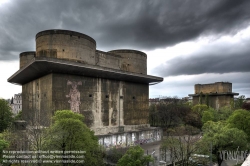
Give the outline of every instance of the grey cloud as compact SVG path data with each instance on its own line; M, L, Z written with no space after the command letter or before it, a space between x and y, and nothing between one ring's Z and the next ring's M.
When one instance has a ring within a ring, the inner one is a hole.
M195 77L188 76L182 77L182 79L180 80L176 78L178 77L168 77L164 78L164 82L161 83L156 86L152 86L150 87L154 88L156 87L160 89L166 87L178 87L180 88L188 86L193 86L196 84L205 84L217 82L229 82L233 83L233 86L238 89L239 88L247 87L250 88L250 83L249 85L250 79L250 72L245 72L247 73L236 73L216 74L207 74L195 75ZM193 87L192 90L193 92Z
M221 55L203 55L203 57L192 57L187 59L179 58L174 59L169 61L164 65L160 66L156 69L160 75L166 76L181 75L192 75L204 73L218 73L239 72L248 72L250 71L249 58L249 54L245 53L242 54L237 56L235 55L224 57L219 56Z
M145 49L150 49L168 46L184 41L190 40L207 33L215 33L220 35L230 33L234 33L243 27L247 25L246 22L249 21L249 14L248 9L249 5L249 1L234 1L234 3L227 1L184 1L180 1L156 1L160 3L152 3L152 1L148 1L145 3L141 3L137 11L133 11L131 15L131 19L126 20L128 13L132 10L120 10L124 13L124 18L111 23L105 26L106 31L103 32L103 40L111 36L112 41L119 41L116 47L121 43L125 45L130 41L132 47L137 47ZM105 46L111 44L109 41L105 43ZM116 34L118 35L111 35Z
M211 45L210 46L202 47L198 51L194 52L190 55L181 55L174 58L164 63L153 69L152 73L156 73L159 75L166 77L166 76L187 75L194 75L206 73L219 73L224 74L222 73L241 72L250 72L250 47L249 49L250 40L248 39L236 44L236 43L231 44L227 43L223 43Z
M62 0L42 0L13 0L1 7L0 14L0 35L1 39L0 44L0 60L15 60L19 55L9 55L13 51L22 52L28 50L34 50L34 39L37 32L47 29L67 29L81 32L91 36L97 41L97 48L106 51L118 48L125 48L149 50L160 48L176 44L180 42L194 39L199 36L209 33L220 35L236 32L246 26L249 21L250 8L250 1L244 0L239 0L235 1L225 0L220 1L214 0L207 1L205 0L184 0L157 1L151 0L147 1L141 0L136 1L132 0L125 1L119 0L99 1L95 0L78 0L74 1Z
M250 83L249 85L250 79L250 72L246 72L244 73L236 73L214 74L202 74L193 76L189 76L181 77L183 79L178 79L178 76L168 77L164 78L164 82L161 83L153 86L150 86L150 96L152 97L156 97L160 95L167 96L173 96L177 95L179 97L184 97L188 95L189 94L193 94L194 92L194 85L197 84L204 84L218 82L231 82L233 86L233 92L239 93L241 95L245 95L250 98Z

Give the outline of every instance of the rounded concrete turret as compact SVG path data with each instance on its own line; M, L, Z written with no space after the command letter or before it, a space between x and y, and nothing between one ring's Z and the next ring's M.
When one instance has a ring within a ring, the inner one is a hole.
M84 34L77 32L66 30L47 30L37 33L36 38L36 56L39 57L46 57L62 59L70 60L80 62L82 63L93 64L95 63L95 57L96 43L94 39Z
M147 55L144 53L140 51L134 50L122 49L118 49L120 50L115 50L109 51L109 53L113 53L121 56L121 61L120 65L121 69L127 71L142 74L147 74Z
M27 51L29 52L24 52L20 53L20 69L28 63L36 56L36 52L34 51Z

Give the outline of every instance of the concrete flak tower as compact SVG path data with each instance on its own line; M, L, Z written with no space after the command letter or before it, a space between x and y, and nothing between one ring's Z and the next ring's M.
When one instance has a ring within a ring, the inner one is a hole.
M159 130L150 128L148 121L149 112L148 108L149 84L153 82L161 82L164 78L147 75L147 55L141 51L125 49L120 49L107 52L96 50L96 41L91 37L81 33L67 30L46 30L36 34L36 51L24 52L20 54L20 69L8 79L9 82L22 85L22 97L23 119L30 125L50 126L53 113L58 110L72 110L73 112L85 115L85 123L94 131L96 135L102 136L101 144L107 142L112 143L110 133L122 133L123 136L117 134L117 138L126 139L126 143L146 136L144 135L159 137ZM131 133L125 135L130 138L125 138L124 134L129 131ZM148 129L141 133L141 128Z
M218 110L220 108L226 106L230 106L232 101L234 101L234 97L235 95L239 95L239 93L236 93L232 92L232 83L228 82L214 82L216 83L204 84L195 84L194 88L195 94L189 94L189 96L193 97L193 103L194 105L199 104L206 104L209 106L213 107L213 108Z

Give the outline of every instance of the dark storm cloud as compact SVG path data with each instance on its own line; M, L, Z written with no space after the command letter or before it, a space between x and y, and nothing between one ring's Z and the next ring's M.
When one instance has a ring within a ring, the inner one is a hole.
M250 72L250 38L247 37L241 40L243 41L231 42L229 38L228 41L220 41L219 39L211 44L208 44L189 54L185 54L177 56L169 60L152 70L152 73L157 73L162 76L167 77L167 76L188 75L194 75L208 73L217 73L224 74L222 73L243 72ZM231 39L234 40L236 39Z
M250 57L249 53L245 53L243 52L242 54L226 56L222 56L217 54L211 55L205 55L202 57L197 56L191 57L187 59L180 58L176 58L167 62L167 63L156 68L154 71L159 73L163 76L167 76L186 75L192 75L206 73L219 73L242 72L248 72L250 71L250 67L249 63L250 61L249 57Z
M29 50L35 50L35 34L40 31L47 29L67 29L81 32L91 36L96 40L98 49L107 50L119 48L128 48L148 50L165 47L176 44L180 42L190 40L205 34L214 34L221 35L229 33L234 33L246 26L250 19L249 14L250 1L244 0L230 1L232 0L209 0L176 0L160 1L150 0L146 1L142 0L129 0L125 1L121 0L77 0L73 1L65 0L10 0L10 2L0 6L0 60L16 60L17 56L14 52L21 52Z
M233 34L247 25L249 21L249 10L250 2L245 0L235 1L203 1L185 0L187 1L179 0L174 0L170 1L144 1L138 5L126 4L120 9L119 20L114 18L112 22L108 22L108 24L104 24L105 29L101 42L105 39L110 38L107 42L103 42L105 46L114 44L117 48L121 42L126 47L128 44L135 48L140 48L146 50L173 45L180 42L193 39L203 34L214 34L221 35L231 33Z
M204 54L200 56L193 56L186 59L180 57L172 59L153 70L153 73L158 73L158 75L165 76L189 75L193 75L205 73L219 73L242 72L250 72L250 56L249 52L244 52L235 55L221 56L220 51L220 53L208 54Z

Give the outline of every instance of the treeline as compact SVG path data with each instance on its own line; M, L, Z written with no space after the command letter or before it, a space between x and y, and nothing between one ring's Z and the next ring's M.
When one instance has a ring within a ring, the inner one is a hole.
M52 123L48 126L42 126L38 121L34 121L32 125L22 126L24 121L19 121L22 119L21 113L14 117L8 104L5 100L0 99L0 112L1 110L0 119L0 164L9 165L24 165L21 161L36 162L31 165L47 165L48 161L53 163L53 165L80 165L88 166L99 165L106 165L103 161L104 151L98 142L98 138L94 134L94 132L89 129L84 122L84 116L80 114L74 113L70 110L60 110L55 112L55 114L51 120ZM3 154L3 150L8 151L23 151L19 154L15 154L15 156L32 156L32 158L23 158L11 157L12 161L8 163L4 162L10 159L2 157L9 154ZM59 152L57 153L45 153L43 152ZM26 155L27 151L33 152ZM81 155L77 153L81 151ZM73 163L73 159L76 163Z
M154 103L151 103L149 109L149 122L151 126L158 127L168 128L172 127L176 127L180 125L188 125L201 129L202 125L202 123L210 114L212 112L216 112L213 108L208 106L208 104L205 104L201 103L196 106L193 106L191 102L180 99L176 97L168 97L170 98L161 99ZM214 116L222 120L226 118L220 117L222 116L227 116L224 114L231 114L233 110L242 109L250 111L250 103L245 102L245 96L239 96L239 98L235 101L232 100L230 106L228 107L223 107L218 110L216 110L218 114ZM210 113L206 111L204 115L206 116L202 119L202 116L203 112L201 112L207 109L210 109Z
M149 108L149 122L151 126L158 127L168 128L172 127L176 127L182 124L185 125L189 125L193 126L197 128L201 128L202 124L201 119L198 113L193 111L192 112L192 107L190 103L179 99L177 98L169 98L164 100L160 100L160 102L156 104L151 104Z
M181 100L171 100L159 102L150 106L150 124L156 126L165 128L163 130L170 134L165 134L166 138L161 145L162 156L166 156L170 151L170 157L173 165L177 162L184 166L201 164L208 165L211 156L213 161L221 165L223 160L226 159L222 157L221 150L234 151L245 151L250 149L250 112L248 108L249 103L246 103L244 96L240 96L237 100L232 103L227 107L223 107L217 110L214 109L205 104L200 104L193 106L189 103ZM201 132L197 135L193 135L196 128ZM206 156L198 158L196 154L203 154L198 156Z

